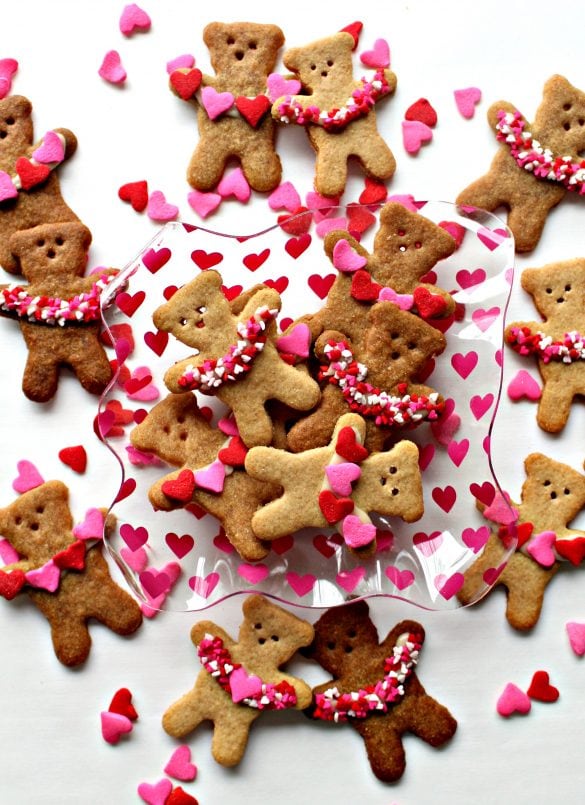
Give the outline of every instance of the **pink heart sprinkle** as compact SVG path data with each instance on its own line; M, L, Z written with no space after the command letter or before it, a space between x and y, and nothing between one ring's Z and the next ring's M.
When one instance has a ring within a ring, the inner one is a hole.
M0 537L0 559L4 565L9 565L14 563L18 561L20 557L18 553L6 539Z
M339 217L333 218L327 217L323 217L322 220L317 223L316 232L318 236L324 238L329 232L337 230L347 230L348 223L346 217Z
M517 372L508 385L507 392L511 400L516 401L524 398L532 401L536 401L540 399L542 392L540 385L533 377L530 373L522 369Z
M135 4L129 4L124 7L119 22L119 27L122 34L126 36L130 36L137 31L144 32L149 30L151 26L151 19L147 12Z
M351 571L342 571L336 575L336 580L337 584L349 593L353 592L354 590L363 579L365 577L366 571L364 567L358 567Z
M434 437L438 443L447 446L450 442L457 431L458 431L461 424L461 419L459 415L455 413L453 413L448 416L440 418L438 421L431 423L431 430Z
M201 192L197 190L192 190L187 197L188 202L192 209L203 219L213 212L220 204L222 200L222 196L217 193L211 192Z
M48 131L44 136L42 143L31 155L38 163L46 164L59 163L63 161L65 154L64 145L59 135L53 131Z
M136 573L141 573L146 567L148 563L148 556L144 548L140 548L135 551L131 551L129 548L121 547L120 554L125 563Z
M244 668L241 666L231 673L229 679L232 699L236 704L246 698L250 698L261 693L262 689L262 680L257 676L252 674L248 675Z
M225 480L225 466L220 460L215 460L209 467L195 472L195 478L196 486L217 493L222 492Z
M345 496L351 495L352 489L352 482L361 477L361 468L357 464L350 462L337 463L326 466L325 470L331 489L336 495Z
M552 567L556 560L556 556L554 551L554 547L556 540L556 533L552 531L544 531L534 535L526 547L527 553L540 565L546 568Z
M132 346L127 338L122 337L115 341L114 347L117 361L119 365L123 364L132 352Z
M399 591L411 586L415 579L415 575L409 570L400 571L396 566L389 566L385 568L385 573L390 582L396 586Z
M212 572L205 577L195 576L190 578L188 583L190 588L198 595L204 598L208 598L216 587L220 579L218 572Z
M171 781L165 778L154 784L143 782L138 785L137 791L142 800L149 805L165 805L166 801L172 792L173 786Z
M73 534L78 540L103 539L104 517L101 511L96 508L91 508L86 511L84 519L82 522L74 526L73 530Z
M190 54L182 54L170 60L166 64L166 70L169 75L176 70L182 68L192 69L195 65L195 57Z
M410 194L396 194L388 197L387 202L394 202L402 204L404 207L412 212L418 212L419 209L415 201L414 197Z
M185 745L180 745L173 753L164 768L165 774L181 781L189 782L195 780L197 773L197 767L191 761L191 751L189 746Z
M149 466L162 466L164 462L155 455L150 453L139 450L131 445L127 445L125 448L130 463L136 466L144 467Z
M506 687L498 699L496 707L498 714L504 717L508 717L515 713L526 714L531 710L531 701L527 694L523 692L520 688L513 683L507 683Z
M101 724L101 730L104 740L110 744L114 745L118 743L122 735L129 733L133 730L133 726L132 722L127 716L109 711L100 712Z
M315 222L319 222L328 217L336 210L339 205L340 197L326 197L314 191L311 191L306 194L305 203L306 207L313 212Z
M238 167L223 177L217 187L217 191L222 198L226 198L233 195L237 200L243 203L247 202L251 194L251 190L242 170Z
M272 192L268 198L269 207L274 211L285 210L291 213L295 213L301 205L301 199L296 189L292 183L287 181L281 184Z
M228 92L219 93L212 87L204 87L201 91L201 102L211 120L214 120L232 107L234 103L234 97L232 93Z
M371 523L364 523L358 516L349 514L342 520L341 528L342 534L347 545L352 548L359 548L370 544L376 537L376 527Z
M289 333L280 337L276 341L277 349L281 352L292 354L301 357L305 358L309 356L309 350L311 338L310 329L307 324L301 322L293 327Z
M140 604L140 608L144 616L149 619L156 617L162 610L166 597L166 593L163 593L152 599L147 593L147 601Z
M333 249L332 260L334 266L340 271L347 273L354 272L364 267L367 263L366 257L358 254L348 241L344 239L338 240Z
M248 582L253 585L257 584L266 579L269 573L269 570L267 566L261 563L254 565L246 563L243 563L238 566L237 570L238 574Z
M40 486L45 482L35 465L27 460L22 460L17 463L18 477L12 482L12 486L15 491L20 494L24 493Z
M0 76L7 79L11 79L14 75L18 69L18 61L14 59L10 58L0 59Z
M167 202L164 193L158 190L154 190L150 195L147 206L147 214L151 220L158 222L167 222L173 220L177 217L179 210L177 206Z
M572 650L579 656L585 656L585 623L573 622L566 622L566 629Z
M388 68L390 65L390 49L388 43L385 39L380 38L375 41L372 50L365 51L360 54L360 61L367 67L375 69L376 68Z
M427 125L419 121L408 121L404 120L402 124L403 143L406 151L410 154L417 154L424 143L430 142L433 137L433 130Z
M218 424L218 428L225 434L229 436L235 436L239 435L239 430L236 423L235 419L232 417L224 417L219 419Z
M278 73L271 73L267 78L267 94L272 104L278 99L284 96L296 95L300 92L301 84L297 79L288 79L284 76ZM295 208L300 207L300 200Z
M98 71L100 77L112 84L122 84L126 80L127 74L122 64L119 52L112 50L107 52Z
M465 579L462 573L457 572L448 577L443 574L439 574L435 577L434 582L436 588L441 595L446 600L450 600L460 590L464 583Z
M47 590L49 592L55 592L59 585L60 579L60 569L51 559L41 567L31 570L24 574L28 584L36 588Z
M511 506L508 496L503 494L496 490L493 500L483 511L483 516L487 519L499 524L506 525L512 524L518 519L519 513L516 509Z
M467 119L473 118L476 105L481 101L481 90L476 87L471 87L467 88L461 89L454 91L454 97L458 110L463 117Z
M298 597L302 597L309 593L313 588L317 580L315 576L311 574L306 574L302 575L290 570L285 577L288 584Z
M409 311L412 307L414 302L414 298L412 294L399 294L390 287L383 287L379 294L378 301L389 301L394 303L402 310Z
M4 171L0 171L0 202L10 198L14 198L18 196L18 190L14 184L10 175Z
M169 590L172 588L178 579L181 573L181 565L177 562L172 561L167 563L161 568L160 572L165 574L169 581Z

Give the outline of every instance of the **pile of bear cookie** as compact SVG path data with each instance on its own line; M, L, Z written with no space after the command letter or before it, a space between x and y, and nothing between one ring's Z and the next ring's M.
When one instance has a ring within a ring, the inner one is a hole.
M265 558L272 541L306 526L337 527L346 549L366 560L376 552L376 530L371 513L416 521L424 512L418 447L403 434L443 415L444 398L420 379L447 342L437 322L455 314L450 293L424 280L434 266L458 248L452 233L399 203L390 201L379 213L380 224L371 254L347 230L327 233L324 250L338 273L321 310L298 319L280 336L275 322L282 302L275 288L258 285L229 300L222 294L222 276L210 268L176 291L154 314L154 325L197 352L168 368L164 381L170 393L132 430L131 444L178 468L153 484L148 495L155 510L171 510L195 504L219 518L229 541L246 562ZM246 599L238 642L211 621L196 623L191 633L202 668L194 688L165 712L162 725L171 736L183 737L205 719L214 722L213 756L226 766L242 759L251 723L265 710L303 709L316 719L350 723L363 737L374 774L385 782L398 779L405 768L401 734L409 730L436 747L454 735L456 722L446 709L426 694L415 673L425 631L417 622L400 622L381 643L364 601L327 611L313 626L256 594ZM217 78L186 68L171 74L170 85L182 99L197 103L200 141L187 173L190 184L203 194L218 185L229 157L238 159L252 189L268 192L281 182L280 162L274 151L274 121L304 125L317 155L315 190L331 199L343 192L349 155L357 155L368 175L382 182L394 173L394 158L376 130L374 104L395 88L395 76L380 65L371 81L354 82L351 54L356 45L356 32L346 31L284 54L284 64L294 73L264 94L283 36L276 26L213 23L205 32ZM0 314L18 319L29 351L23 386L29 399L44 402L54 395L60 365L69 365L89 392L100 393L111 379L111 368L99 339L99 295L113 274L110 270L83 278L91 235L62 200L54 169L75 150L75 137L63 129L50 132L33 147L30 103L15 97L1 102L0 260L7 271L21 272L29 283L0 288ZM0 512L0 533L14 552L0 573L0 594L10 600L24 589L50 622L57 657L68 666L82 663L89 653L88 618L98 618L119 634L131 634L142 622L138 605L113 582L99 550L100 532L113 526L101 511L96 526L73 529L65 486L54 480L25 491L15 503ZM492 211L507 205L518 251L535 249L548 212L569 191L584 192L585 105L581 93L557 75L545 85L543 102L531 127L509 103L497 102L487 115L501 145L488 174L461 193L458 203ZM483 554L469 567L459 598L463 604L475 600L488 568L502 568L492 583L508 589L508 619L515 628L530 629L539 617L544 590L564 559L578 565L585 556L585 535L569 525L585 504L585 475L551 458L529 454L521 503L504 502L516 515L513 524L497 522ZM579 259L524 271L522 281L545 321L510 323L504 337L513 350L537 358L544 385L537 421L544 430L556 434L564 428L574 396L585 394L585 261ZM314 689L279 669L301 648L335 678ZM215 427L201 409L196 393L217 396L230 410ZM501 560L512 544L517 547L504 568Z

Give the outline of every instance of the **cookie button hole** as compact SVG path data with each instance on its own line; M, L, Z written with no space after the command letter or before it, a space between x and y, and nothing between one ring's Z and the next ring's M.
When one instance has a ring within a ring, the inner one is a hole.
M578 125L582 127L584 124L585 126L585 119L581 118L579 118L578 121Z
M389 473L392 474L396 474L397 470L398 469L394 466L391 466L389 469Z
M552 289L550 288L546 288L546 293L550 295L551 293L552 295Z
M399 247L399 251L404 252L402 253L406 252L407 248L405 245L400 245Z
M14 521L16 525L20 525L22 521L22 519L20 516L16 516L14 520Z
M356 637L357 635L357 633L355 629L350 629L347 634L348 637L352 639Z
M310 68L312 71L316 70L316 65L311 63Z
M327 62L327 66L332 67L334 65L334 61L330 59Z
M395 350L395 351L392 352L390 356L392 360L398 360L401 356L400 352L399 352Z
M324 70L321 72L321 76L325 78L328 74L328 71Z
M44 507L42 506L40 506L36 508L36 513L41 514L45 513L44 512Z
M181 441L186 441L188 437L188 435L186 431L182 431L179 435L180 442Z
M235 52L235 56L238 61L239 61L243 60L244 56L244 52L240 50L239 50Z
M564 289L566 292L570 292L572 288L571 284L567 284Z
M418 249L422 248L422 243L420 241L416 241L414 245L416 249Z
M385 486L387 482L387 478L386 477L382 477L381 479L380 477L380 484L383 486Z

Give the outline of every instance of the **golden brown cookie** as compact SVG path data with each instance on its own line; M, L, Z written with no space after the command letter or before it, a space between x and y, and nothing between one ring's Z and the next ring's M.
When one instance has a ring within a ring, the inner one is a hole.
M556 433L563 429L568 419L574 398L578 396L585 397L585 259L575 259L550 264L541 268L524 270L521 275L521 285L533 298L536 307L544 320L540 322L515 322L508 325L505 331L505 342L521 355L536 357L544 386L538 407L537 420L540 427L547 432Z
M76 136L67 129L57 129L47 132L42 140L33 145L32 104L23 96L11 96L0 101L0 169L5 175L0 183L0 266L11 273L19 273L18 255L14 255L10 243L11 234L47 223L73 221L79 220L62 198L58 177L55 168L74 153L77 147Z
M363 738L371 768L376 777L385 782L394 782L402 776L406 764L402 736L406 733L412 733L433 747L441 746L451 739L458 725L447 709L426 693L415 672L425 637L423 626L413 621L403 621L395 626L383 641L379 642L377 631L370 617L367 603L361 601L328 610L315 623L315 641L304 653L316 660L334 679L314 688L313 718L350 724Z
M290 660L297 650L310 644L313 638L313 626L258 595L247 597L243 605L244 618L236 642L222 628L209 621L198 622L191 630L191 637L203 667L192 690L168 708L163 716L163 727L169 735L181 739L205 720L213 723L212 753L215 760L225 766L233 766L239 763L244 754L251 725L265 709L280 710L289 708L304 709L311 703L311 690L305 682L280 670L281 666Z
M505 526L493 532L483 553L465 573L465 582L457 596L465 605L477 599L478 593L487 584L505 587L508 596L506 615L509 623L515 628L521 630L531 629L539 619L546 587L559 569L561 558L578 565L585 555L585 532L569 528L569 524L585 506L585 476L568 466L539 453L532 453L524 460L526 479L522 487L520 504L512 504L519 514L515 530L518 541L517 548L502 569L508 549L510 532ZM483 511L486 517L494 516L492 504ZM493 575L501 570L494 581Z
M492 212L501 207L509 208L508 225L514 234L516 251L529 252L535 248L541 236L549 211L561 201L568 190L581 191L583 180L579 178L583 152L585 148L585 94L559 75L554 75L544 85L543 96L533 123L528 123L513 105L505 101L494 103L488 111L488 120L502 145L493 160L488 173L464 189L457 198L457 204L482 208Z
M394 92L396 85L396 76L390 69L378 69L374 76L356 81L353 75L352 52L355 46L353 35L343 31L304 46L287 50L283 57L284 65L300 80L305 94L285 96L276 100L272 107L272 116L282 123L294 123L305 126L310 142L317 154L314 185L322 196L338 197L345 189L349 157L356 157L368 176L381 181L391 178L396 166L394 156L377 129L374 105L378 100Z
M97 619L108 628L120 635L130 635L141 625L142 617L138 604L111 579L107 564L98 545L92 546L72 534L73 522L68 503L69 494L66 486L60 481L50 481L25 493L6 508L0 509L0 533L20 556L19 560L2 568L0 572L0 594L7 598L13 598L26 584L29 597L50 623L55 655L66 666L77 666L87 659L92 644L87 624L90 619Z
M10 237L10 247L14 255L18 257L21 270L29 284L0 286L0 314L17 318L28 349L28 358L23 377L23 391L28 398L36 402L46 402L54 396L57 390L60 367L65 366L73 370L83 387L91 393L101 394L112 377L112 369L99 338L100 325L99 294L114 272L110 268L97 275L84 277L91 234L81 222L67 222L46 224L17 232Z

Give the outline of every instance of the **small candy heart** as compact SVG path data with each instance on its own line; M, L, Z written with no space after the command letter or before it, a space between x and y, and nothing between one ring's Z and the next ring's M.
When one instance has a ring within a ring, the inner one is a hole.
M390 65L390 51L388 43L385 39L380 38L375 41L372 50L364 51L360 56L360 61L367 67L375 69L378 68L388 68Z
M354 510L354 501L346 497L342 498L338 498L329 490L322 490L319 494L318 502L322 513L327 523L332 524L337 523Z
M147 12L135 4L129 4L124 7L119 22L119 27L122 34L126 36L130 36L136 32L145 32L149 30L151 26L151 20Z
M214 88L208 86L201 89L201 103L206 111L210 119L214 120L232 108L235 100L233 94L229 92L218 93Z
M164 768L164 773L176 779L187 782L195 780L197 773L197 767L191 761L191 751L188 745L180 745L173 753Z
M548 703L557 701L559 697L559 690L551 684L548 672L541 670L535 672L532 679L526 694L532 699Z
M317 236L324 238L330 231L337 230L347 230L347 221L345 217L338 217L336 218L325 218L318 223L316 227Z
M432 128L437 124L437 113L430 103L426 98L420 98L411 105L405 112L405 119L408 121L417 121L423 123L429 127Z
M68 569L80 571L84 569L85 565L86 546L82 540L76 540L65 549L55 554L52 560L57 568L64 570Z
M45 590L49 592L55 592L59 585L60 579L60 570L54 562L51 560L41 567L29 571L25 573L25 577L28 584L36 588Z
M378 297L379 301L390 301L397 305L402 310L411 310L414 304L414 298L412 294L399 294L389 287L383 287L380 292Z
M172 72L169 79L170 85L179 97L183 100L190 100L195 94L201 85L202 77L201 71L197 68L187 70L177 69Z
M403 143L406 151L410 154L417 154L422 146L422 145L431 141L433 136L432 130L429 126L422 122L418 121L404 120L402 124Z
M369 456L369 451L358 442L356 434L352 427L342 427L338 434L335 448L335 452L347 461L359 463Z
M280 215L277 220L282 230L288 234L298 236L308 232L312 222L312 214L306 207L300 206L290 214Z
M240 202L245 203L250 198L251 190L242 170L238 167L224 176L217 187L217 191L222 198L226 198L233 195Z
M177 786L173 790L165 802L165 805L199 805L198 801L196 798L184 791L183 787Z
M151 784L144 782L139 784L137 791L142 800L149 805L165 805L172 791L173 787L171 781L165 778L160 780L156 784Z
M229 679L232 699L236 704L246 698L250 698L261 693L262 687L262 681L257 675L248 675L244 668L241 666L231 673Z
M170 60L166 64L166 70L169 75L181 68L189 69L195 66L195 57L191 54L182 54Z
M504 525L508 525L514 523L518 518L519 514L517 510L511 506L509 498L498 491L496 491L493 499L489 506L484 509L483 514L485 518L497 523Z
M77 446L67 447L59 451L58 456L62 462L76 472L80 474L84 474L87 464L87 454L85 448L81 445L75 445Z
M305 358L308 357L311 338L310 330L307 324L301 322L293 327L287 334L279 337L276 342L277 349L281 352L287 353Z
M15 570L8 572L0 571L0 597L3 597L8 600L12 600L20 591L26 582L25 573L21 570Z
M376 537L376 529L374 525L370 523L364 523L358 516L350 514L343 519L341 528L344 539L349 548L358 549L370 544Z
M356 21L340 29L340 32L345 32L351 34L354 40L354 46L351 50L355 50L358 46L360 34L363 28L363 23L359 21Z
M127 74L122 64L120 54L115 50L111 50L106 53L104 57L98 72L101 78L108 82L116 85L124 83L127 77Z
M413 300L421 318L426 319L439 317L444 314L446 307L446 301L440 294L434 294L424 287L419 286L414 289L413 296Z
M22 189L27 190L45 181L51 173L50 168L46 165L34 164L25 157L19 157L16 161L15 165L16 171L20 179Z
M224 464L220 460L216 460L206 468L195 472L195 480L196 486L216 493L222 492L225 480L226 473Z
M283 75L276 73L271 73L267 78L267 86L268 96L271 103L284 96L288 96L297 95L301 89L301 83L295 79L288 79Z
M41 144L32 154L32 158L40 163L47 164L54 164L62 162L65 155L65 151L63 141L59 135L53 131L49 131L45 134Z
M129 548L121 547L120 554L123 560L134 572L139 573L146 569L148 562L148 556L143 547L135 551L131 551Z
M231 438L227 447L222 449L218 453L218 459L224 464L231 467L243 467L248 450L248 449L244 443L238 435Z
M109 706L108 711L114 713L124 716L132 721L138 720L138 714L132 703L132 692L127 688L120 688L114 695Z
M508 683L498 699L496 707L498 714L504 717L509 717L515 713L526 714L531 710L531 701L527 694L525 693L513 683Z
M184 468L174 480L164 481L161 488L163 493L168 497L174 500L185 503L191 500L195 487L195 477L192 471Z
M467 88L461 89L454 91L454 97L458 110L463 117L467 119L473 118L476 105L481 101L481 90L476 87L471 87Z
M346 462L338 464L331 464L325 467L326 475L332 490L335 495L347 496L351 495L352 489L352 482L360 478L361 474L361 470L359 466L351 462Z
M371 276L367 270L358 270L353 274L350 292L352 297L359 301L374 301L378 299L383 287L372 280Z
M10 544L6 539L0 537L0 558L1 562L5 565L9 565L14 563L18 561L20 557L18 553Z
M123 735L131 732L133 728L133 724L126 716L110 712L103 712L100 714L101 722L101 727L102 735L105 741L113 745L117 744Z
M253 98L249 98L245 96L238 96L235 100L235 106L239 113L248 123L253 129L258 127L271 107L270 99L265 95L261 94Z
M192 190L187 197L188 202L191 207L200 217L204 219L216 209L220 204L222 200L222 196L217 193L211 192L201 192L197 190Z
M555 546L555 550L559 556L570 561L573 565L578 566L582 562L585 557L585 538L581 537L576 537L569 539L557 539Z
M556 560L556 556L554 550L556 539L556 533L552 531L545 531L535 535L527 545L526 548L527 553L540 565L546 568L552 567Z
M332 260L334 266L340 271L347 273L354 272L364 267L367 263L367 259L365 256L358 254L348 241L343 238L337 241L333 249Z
M383 183L370 178L371 177L365 177L365 188L359 196L359 202L362 204L369 204L373 205L385 202L388 196L388 192L386 187Z
M18 68L18 63L15 59L7 58L0 60L0 100L4 99L10 92L12 87L12 78Z
M148 183L144 180L127 183L121 186L118 191L118 196L122 201L129 202L134 210L138 212L142 212L146 209L148 202Z
M10 175L4 171L0 171L0 202L12 198L16 198L18 195L18 191Z
M541 388L538 382L534 379L530 373L522 369L517 372L508 385L507 392L511 400L516 401L524 398L532 401L536 401L540 399L542 392Z
M567 632L572 650L579 656L585 656L585 623L573 622L567 622L565 627Z
M12 488L19 494L29 491L43 484L44 480L37 469L34 464L26 460L22 460L17 463L18 476L12 483Z
M173 220L177 217L179 211L178 207L167 202L163 192L156 190L150 194L147 206L147 214L151 220L158 222L167 222Z
M376 223L377 219L369 209L361 204L349 203L346 207L347 221L348 219L347 228L349 233L359 240L362 234L368 230L372 226Z
M232 417L222 417L218 422L218 428L225 434L231 436L235 436L239 435L239 431L235 419Z
M284 182L273 191L268 198L268 203L271 209L275 211L283 209L293 213L301 206L301 200L297 191L291 182Z

